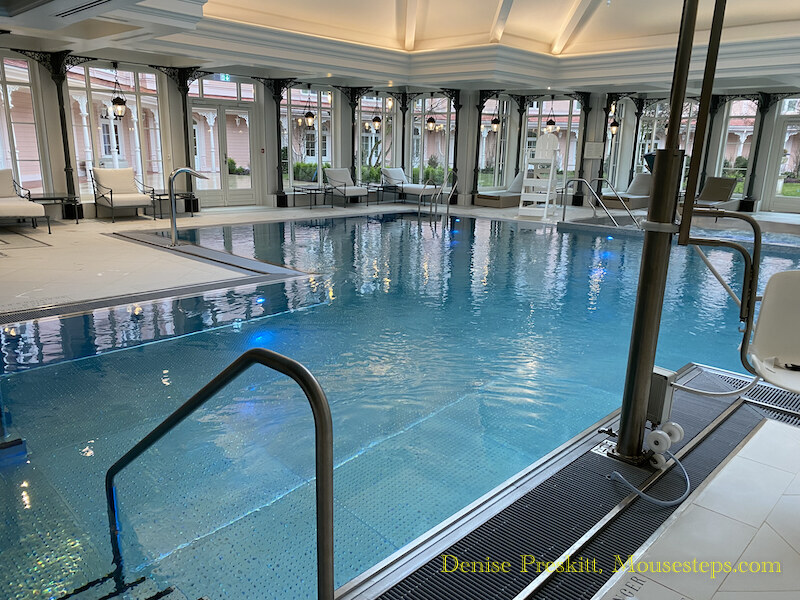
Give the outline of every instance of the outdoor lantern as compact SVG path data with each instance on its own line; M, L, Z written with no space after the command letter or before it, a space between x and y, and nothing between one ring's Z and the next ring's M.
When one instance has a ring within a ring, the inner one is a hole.
M545 128L547 133L551 133L557 129L553 111L554 100L554 96L551 96L551 105L550 110L546 124Z
M372 122L374 130L377 131L380 129L381 124L382 120L380 116L377 115L373 117Z
M315 118L315 114L310 110L309 110L304 114L304 119L306 126L310 128L314 126Z
M497 132L499 128L500 122L499 116L495 116L491 121L492 130L493 132Z
M617 134L620 125L618 121L617 121L615 117L611 122L609 126L609 129L612 136Z
M436 120L431 116L426 121L426 127L428 131L433 131L435 128L436 124Z
M123 118L126 112L126 100L119 84L117 74L117 63L113 63L113 67L115 72L115 80L112 92L111 106L114 117L118 119Z

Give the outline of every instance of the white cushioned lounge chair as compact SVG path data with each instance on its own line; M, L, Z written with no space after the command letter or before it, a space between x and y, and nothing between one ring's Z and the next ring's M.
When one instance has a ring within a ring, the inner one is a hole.
M624 192L619 192L619 196L624 200L629 209L644 208L648 207L652 183L652 173L637 173L627 188ZM608 208L623 208L618 198L612 193L602 195L603 201Z
M33 227L37 228L37 219L45 219L48 227L48 233L51 233L49 217L45 213L45 207L30 200L30 192L16 183L13 179L13 175L10 169L0 170L0 219L30 219Z
M132 168L95 168L90 171L94 190L95 204L111 208L112 223L115 221L115 209L124 208L134 208L138 217L138 207L153 206L153 216L155 220L155 209L152 188L137 181Z
M326 194L330 193L333 196L340 196L345 204L352 199L357 199L368 195L368 190L365 186L356 185L353 181L349 169L343 168L325 168L324 173L329 186L326 190Z
M737 182L736 178L718 177L707 177L700 193L696 199L696 206L706 208L729 209L736 209L739 203L738 199L731 199Z
M499 208L515 207L519 205L521 193L522 193L524 172L520 171L506 190L490 191L480 192L473 203L477 206L481 206Z
M383 181L384 191L395 191L401 194L417 196L420 201L431 197L437 193L441 186L428 184L417 184L409 182L405 173L402 168L394 168L382 167L381 170Z

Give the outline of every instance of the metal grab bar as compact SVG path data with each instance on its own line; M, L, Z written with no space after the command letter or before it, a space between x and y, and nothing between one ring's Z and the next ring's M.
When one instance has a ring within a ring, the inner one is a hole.
M759 223L751 216L740 213L718 209L710 209L694 208L693 215L720 218L731 218L743 220L752 227L754 236L752 257L745 247L738 243L726 240L688 237L688 244L697 246L701 245L725 247L731 248L741 253L745 263L743 277L742 294L740 302L740 321L744 321L743 338L740 350L740 359L746 370L755 375L757 370L749 363L748 354L755 310L755 304L758 299L757 292L760 265L761 243L761 229ZM722 282L715 269L711 268L712 273Z
M449 210L450 202L457 189L458 179L457 174L451 170L448 173L438 190L432 197L431 205L428 213L438 215L438 207L441 198L444 193L444 188L452 177L452 184L446 200L446 216L449 217Z
M612 222L615 227L620 227L619 223L616 221L598 195L587 180L582 178L574 178L567 180L564 186L564 192L562 197L565 198L567 189L571 184L578 183L584 183L586 186ZM566 203L563 199L562 206L563 210L562 215L562 221L566 221ZM596 216L596 211L592 208Z
M314 376L300 363L273 351L261 348L254 348L245 352L161 423L110 467L106 474L105 485L114 567L114 577L118 591L124 590L123 565L119 541L120 528L114 478L126 467L214 395L253 364L261 364L290 377L301 387L311 406L315 424L317 534L318 600L333 600L334 594L333 539L333 459L332 422L329 406L324 392Z
M617 198L632 220L639 230L641 226L639 222L632 213L624 200L617 191L609 180L601 177L592 179L590 183L598 182L602 182L606 183L613 193Z
M421 208L426 188L430 185L435 188L436 184L433 179L428 178L423 184L423 188L422 192L418 196L418 218L421 214ZM430 203L431 201L431 209L428 211L432 210L432 205L433 199L437 193L434 193L431 198Z
M182 167L174 170L170 175L168 182L168 189L170 201L171 242L169 245L173 247L178 245L176 198L174 188L174 180L176 176L182 173L186 173L200 179L207 179L206 176L188 167Z

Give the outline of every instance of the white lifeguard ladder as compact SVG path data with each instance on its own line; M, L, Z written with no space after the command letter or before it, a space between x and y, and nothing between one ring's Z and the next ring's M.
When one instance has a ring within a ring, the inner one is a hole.
M531 217L537 217L543 220L547 219L551 212L555 212L557 159L559 147L558 138L552 134L547 133L541 135L534 150L528 153L523 178L523 185L518 212L518 216Z

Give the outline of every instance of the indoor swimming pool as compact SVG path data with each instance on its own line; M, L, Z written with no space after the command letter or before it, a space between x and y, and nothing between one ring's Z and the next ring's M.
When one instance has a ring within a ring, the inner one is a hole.
M406 214L215 227L181 231L183 241L304 271L309 278L212 291L199 296L126 304L85 314L16 324L3 331L0 400L12 429L28 441L29 463L0 469L0 595L10 598L54 598L111 570L103 479L106 468L245 349L264 346L300 361L317 377L330 402L334 425L336 582L339 587L620 406L641 250L641 238L562 233L532 224L461 217L422 219ZM306 400L294 383L262 368L251 369L117 477L127 573L174 585L190 598L312 598L315 592L313 421ZM738 309L697 255L685 248L673 248L657 363L674 370L691 361L739 371ZM800 268L800 250L765 247L761 282L777 271ZM709 258L724 276L740 288L741 260L728 250L710 249Z

